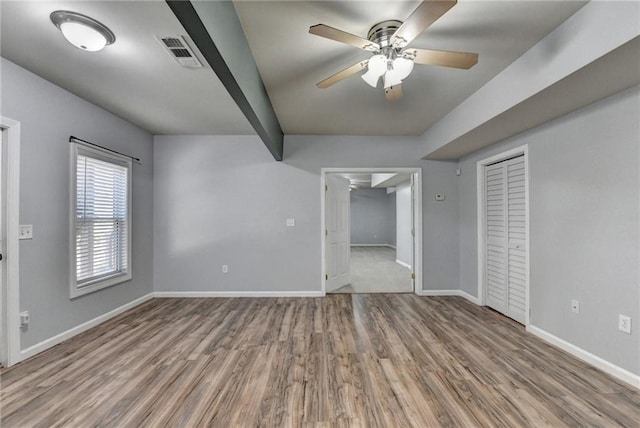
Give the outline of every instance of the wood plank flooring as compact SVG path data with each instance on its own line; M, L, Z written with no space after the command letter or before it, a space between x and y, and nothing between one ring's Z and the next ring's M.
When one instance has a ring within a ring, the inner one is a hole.
M458 297L420 297L410 294L341 294L318 298L257 298L155 299L20 364L0 372L1 427L111 426L116 427L329 427L410 427L465 426L469 427L614 426L637 427L640 420L640 392L526 333L522 326L486 308L478 307Z

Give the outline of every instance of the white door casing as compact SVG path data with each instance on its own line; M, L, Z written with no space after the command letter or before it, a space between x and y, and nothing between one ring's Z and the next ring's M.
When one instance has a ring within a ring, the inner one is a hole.
M529 325L529 256L528 181L527 146L504 153L478 162L478 283L478 291L481 302L525 325Z
M329 173L326 177L325 213L326 257L326 291L332 291L349 284L350 262L350 211L349 180Z
M2 322L3 334L1 335L3 352L2 359L2 365L11 366L21 360L20 340L19 307L19 193L20 163L20 123L14 120L0 116L0 128L2 128L2 189L4 200L1 214L5 237L3 246L2 275L2 289L0 305L2 306Z
M416 180L416 174L412 174L410 179L411 193L410 197L411 203L411 233L412 237L411 242L411 250L412 256L411 265L412 263L411 272L411 284L413 289L415 290L416 266L417 262L416 257L416 241L415 237L416 229L416 211L417 203Z
M423 263L422 232L422 169L417 167L322 167L320 176L321 206L321 270L322 274L321 281L321 292L328 292L327 283L325 279L328 264L326 246L327 247L326 225L327 221L326 216L326 189L327 177L333 174L358 173L399 173L410 174L414 177L413 182L413 200L414 198L413 223L414 231L413 236L414 264L413 268L414 276L414 293L418 295L423 295L423 286L422 267Z
M0 259L0 362L3 366L7 364L7 347L6 320L6 281L4 265ZM5 238L6 228L4 223L5 219L5 184L6 179L2 176L5 170L4 164L4 153L3 155L5 133L4 129L0 128L0 253L3 259L6 253L5 244Z

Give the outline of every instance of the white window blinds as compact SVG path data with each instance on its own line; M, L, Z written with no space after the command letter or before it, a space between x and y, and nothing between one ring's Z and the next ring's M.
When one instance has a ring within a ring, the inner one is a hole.
M75 285L77 290L91 287L106 280L111 280L106 286L129 279L129 235L130 224L129 211L129 185L130 163L112 162L104 156L93 156L91 151L77 147L75 162L75 217L74 222L75 246Z

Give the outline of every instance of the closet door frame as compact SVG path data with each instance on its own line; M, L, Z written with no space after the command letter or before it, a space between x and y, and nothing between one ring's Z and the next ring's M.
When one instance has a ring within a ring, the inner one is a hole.
M486 250L487 246L486 237L487 236L485 174L485 170L487 166L522 155L524 156L525 180L525 232L526 236L525 287L526 292L525 313L525 326L529 326L531 313L530 304L530 254L529 187L528 145L523 145L492 156L481 160L477 162L477 229L478 235L477 240L478 246L477 250L478 258L478 298L480 305L486 306Z

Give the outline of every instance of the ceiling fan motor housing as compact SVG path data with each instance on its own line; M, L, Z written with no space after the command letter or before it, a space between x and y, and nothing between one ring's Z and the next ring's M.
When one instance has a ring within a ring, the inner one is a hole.
M383 52L385 49L392 48L391 42L391 38L398 28L402 25L402 21L394 20L386 20L372 26L368 33L367 39L371 41L376 43L381 46Z

